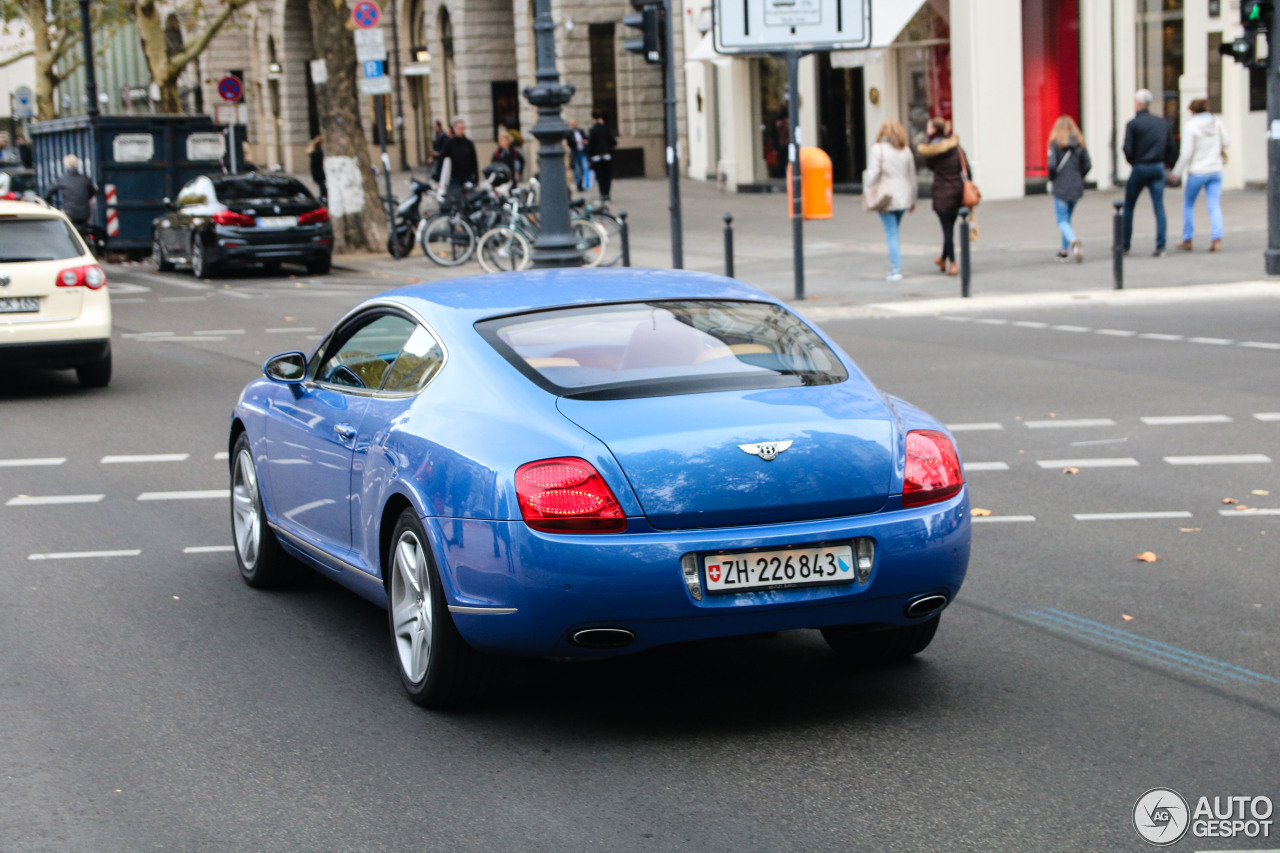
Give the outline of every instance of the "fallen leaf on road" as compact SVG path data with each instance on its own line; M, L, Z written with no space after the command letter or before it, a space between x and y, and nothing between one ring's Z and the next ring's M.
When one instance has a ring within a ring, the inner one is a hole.
M1257 496L1268 496L1271 494L1270 491L1262 489L1254 489L1256 490L1251 490L1250 494Z
M993 514L991 510L982 508L971 508L971 516L980 517L985 517L990 516Z
M1123 620L1126 621L1133 621L1134 617L1130 615L1121 613L1123 614L1121 614Z
M1232 505L1240 503L1236 498L1227 497L1222 499L1222 503L1228 505Z
M1063 469L1063 474L1073 475L1078 474L1080 470L1078 467L1068 467Z
M1239 504L1233 508L1237 511L1251 512L1256 511L1247 506L1243 504Z
M1161 558L1150 550L1137 555L1132 559L1148 563L1152 563L1157 561Z
M283 319L286 322L292 322L296 319L292 316L284 316Z
M1180 528L1180 532L1186 533L1200 532L1202 528L1196 527L1184 527Z

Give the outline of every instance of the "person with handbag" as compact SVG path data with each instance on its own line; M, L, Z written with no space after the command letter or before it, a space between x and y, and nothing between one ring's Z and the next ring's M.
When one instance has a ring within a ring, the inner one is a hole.
M1050 135L1047 164L1050 189L1054 202L1055 216L1061 235L1061 248L1057 254L1058 261L1065 262L1073 258L1078 263L1083 263L1083 248L1072 227L1072 216L1077 203L1083 195L1085 177L1091 169L1091 159L1083 141L1083 134L1074 120L1068 115L1063 114L1056 120Z
M957 136L952 133L951 122L941 117L934 117L929 120L927 127L928 141L920 144L917 150L933 174L932 205L943 231L942 254L934 260L940 271L952 276L958 275L954 241L955 224L961 207L968 206L971 210L981 197L972 181L968 163Z
M903 279L900 246L899 227L903 214L914 210L917 193L917 180L914 156L909 147L905 130L897 119L889 119L882 124L870 153L868 169L864 178L863 205L865 210L878 212L886 236L890 265L887 281L899 281Z
M1220 200L1224 167L1227 160L1228 135L1220 120L1209 112L1209 100L1201 98L1193 100L1189 106L1192 117L1183 125L1180 154L1171 174L1171 183L1176 184L1185 179L1183 207L1183 240L1175 247L1183 251L1191 251L1194 232L1194 217L1195 203L1201 189L1204 189L1209 213L1211 233L1210 252L1221 252L1223 229L1223 218Z

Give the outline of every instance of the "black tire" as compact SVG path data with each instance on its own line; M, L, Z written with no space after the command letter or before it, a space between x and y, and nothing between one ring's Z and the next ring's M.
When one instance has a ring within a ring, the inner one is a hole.
M192 236L190 255L190 259L193 276L200 279L215 278L218 267L204 256L206 251L202 237L197 233Z
M384 559L384 574L388 596L388 618L393 654L402 685L411 700L424 707L441 708L478 698L488 689L493 671L493 659L474 651L460 635L450 613L433 557L420 521L412 510L405 510L398 520Z
M449 267L461 265L471 258L478 241L477 235L472 225L462 215L454 214L449 215L440 214L430 217L422 231L420 243L424 254L436 264Z
M914 625L874 631L861 630L859 626L833 626L820 629L823 637L835 653L847 662L870 666L900 662L924 651L933 639L940 621L940 615Z
M330 273L332 265L332 260L330 255L326 255L320 258L308 260L305 265L308 273L314 275L326 275Z
M167 260L160 238L159 234L153 234L152 249L152 259L158 271L163 272L171 271L175 266Z
M231 519L234 550L242 579L253 588L276 588L290 584L297 579L300 565L283 550L268 524L263 505L261 491L247 433L241 433L234 446L230 463L231 497Z
M109 346L107 352L101 359L76 366L75 370L78 382L83 388L100 388L105 387L109 384L112 373L112 356Z
M412 252L414 244L414 229L409 229L399 234L399 259L403 259L409 257ZM388 236L386 247L389 255L395 257L395 253L393 249L397 240L396 236Z
M271 261L263 263L263 273L270 275L276 275L280 273L282 266L281 262L277 261Z
M620 263L622 255L622 225L620 220L612 214L598 211L594 211L591 218L606 231L607 238L605 256L600 266L610 266Z

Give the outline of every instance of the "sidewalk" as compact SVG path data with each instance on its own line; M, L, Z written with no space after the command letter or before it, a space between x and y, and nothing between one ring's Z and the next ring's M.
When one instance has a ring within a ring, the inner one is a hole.
M862 211L860 196L837 195L832 220L804 222L806 313L827 313L821 309L960 297L960 278L941 275L933 263L942 243L939 224L926 198L901 223L904 281L886 282L887 252L878 216ZM983 203L977 210L980 238L971 244L971 294L975 297L1042 294L1069 292L1110 292L1113 287L1111 245L1114 201L1123 198L1120 192L1088 192L1075 211L1074 225L1086 252L1083 264L1062 264L1053 259L1060 243L1049 196ZM1182 234L1181 188L1165 192L1168 228L1166 257L1153 258L1155 224L1150 201L1145 193L1137 205L1131 253L1125 258L1124 285L1130 290L1266 280L1263 258L1266 241L1266 197L1263 191L1246 190L1223 193L1224 251L1210 255L1207 213L1202 200L1197 209L1196 251L1187 254L1173 249ZM681 185L685 269L724 274L723 216L733 215L736 278L789 301L794 295L792 233L785 195L721 193L714 184L684 180ZM668 183L661 179L615 180L611 211L629 213L632 266L671 267ZM385 253L335 255L335 265L386 278L391 282L428 281L481 273L474 260L454 270L433 265L415 248L411 256L398 262ZM408 173L394 175L394 191L404 193Z

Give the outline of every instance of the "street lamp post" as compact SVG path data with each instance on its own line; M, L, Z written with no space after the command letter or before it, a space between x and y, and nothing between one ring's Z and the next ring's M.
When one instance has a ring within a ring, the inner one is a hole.
M538 119L531 132L539 142L540 216L540 231L533 246L532 261L535 268L548 268L581 266L582 258L576 247L576 240L570 229L568 184L565 175L563 142L570 130L562 115L562 106L570 101L575 91L573 85L561 85L555 61L554 23L551 16L551 0L536 0L534 28L536 49L535 85L523 90L527 101L538 109Z
M89 0L79 0L80 17L82 30L82 37L84 60L85 86L85 93L87 101L87 113L91 120L96 118L99 114L98 98L93 58L93 50L89 4Z

